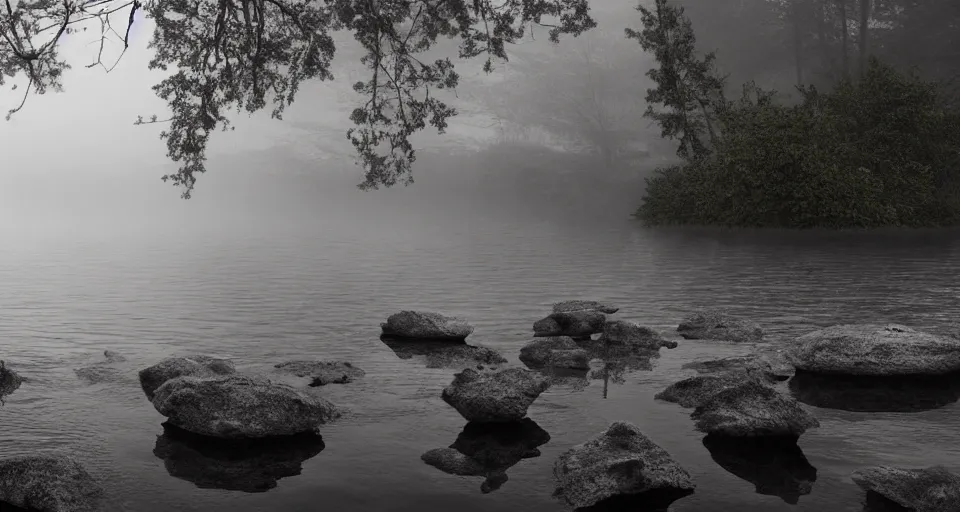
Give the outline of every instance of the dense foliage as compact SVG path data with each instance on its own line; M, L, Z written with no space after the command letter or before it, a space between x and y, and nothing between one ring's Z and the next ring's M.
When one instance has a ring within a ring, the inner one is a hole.
M937 86L871 58L862 78L843 81L831 91L822 93L811 87L799 88L803 101L789 106L777 102L774 95L749 84L740 100L717 106L717 113L722 132L709 157L657 171L656 176L648 180L647 196L636 215L650 224L684 224L799 228L820 227L939 226L960 223L960 113L943 109Z

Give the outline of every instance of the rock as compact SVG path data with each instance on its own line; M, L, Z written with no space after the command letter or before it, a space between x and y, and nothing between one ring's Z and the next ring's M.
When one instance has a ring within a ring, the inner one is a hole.
M561 313L553 313L534 323L534 337L566 336L575 337L589 336L602 331L606 318L604 314L597 311L586 310Z
M98 383L118 380L122 378L121 371L113 365L125 362L127 361L125 357L114 351L104 350L104 360L88 366L75 369L74 371L78 378L88 384L94 384Z
M519 359L530 368L539 368L548 367L581 370L589 369L590 358L587 351L583 349L570 337L558 336L556 337L537 338L521 348Z
M428 368L450 368L461 369L469 367L486 366L496 366L507 363L507 359L497 351L487 347L470 345L463 343L455 343L428 341L396 340L385 336L380 339L401 359L422 358Z
M441 396L444 401L455 408L466 420L478 422L510 422L522 420L526 416L528 407L549 387L549 380L538 373L520 368L510 368L492 372L480 372L470 369L466 369L455 375L452 383L443 390Z
M677 328L677 332L685 339L708 340L718 340L736 342L756 342L761 340L763 336L763 331L759 324L744 318L729 314L720 310L703 310L694 313L683 320Z
M746 356L729 357L712 360L691 362L683 365L682 369L692 369L703 375L732 372L744 372L759 376L771 382L784 381L795 375L795 368L783 358L776 355L765 355L755 354Z
M235 374L235 365L229 360L199 355L188 357L173 357L165 359L155 365L144 369L139 372L139 378L142 388L148 399L152 401L156 390L168 380L182 376L203 377L212 377Z
M522 460L540 456L538 447L550 441L550 435L530 419L526 418L519 422L505 423L468 423L452 445L448 448L434 449L423 454L422 460L428 464L450 474L465 476L482 476L487 477L481 487L482 492L487 493L497 489L508 480L506 470L515 465Z
M696 429L707 434L714 434L737 437L770 436L800 436L809 428L819 427L819 421L808 412L794 399L783 395L771 388L754 380L747 380L739 385L719 392L698 406L690 416L696 423Z
M728 372L709 375L700 375L678 381L655 395L655 399L676 403L685 408L695 408L706 402L717 394L728 389L734 388L752 378L744 372Z
M695 486L689 474L663 449L651 441L634 425L624 422L615 422L602 434L563 453L556 462L554 472L558 485L557 495L576 508L588 507L607 499L621 495L631 495L660 490L693 490Z
M124 356L114 351L109 350L105 350L104 355L106 362L111 364L116 363L120 363L128 361Z
M3 503L30 510L45 512L91 512L99 510L104 491L100 484L75 458L60 454L43 454L41 455L18 456L0 459L0 509Z
M595 311L606 314L615 314L620 308L604 302L589 300L568 300L552 304L552 309L554 313L565 313L577 311Z
M267 491L276 487L279 479L300 475L303 462L319 454L325 447L321 435L309 434L249 440L222 440L190 433L165 422L163 434L158 436L153 452L155 456L162 460L169 475L192 483L200 489L217 489L255 493Z
M263 377L229 375L209 378L185 376L169 380L156 390L153 405L159 413L169 418L171 424L193 433L227 439L272 437L314 432L322 425L342 415L335 405L324 399L288 385L275 383Z
M671 349L678 347L677 342L664 339L658 332L650 328L641 326L636 323L623 320L604 321L600 341L608 345L626 345L636 349L659 350L662 346Z
M298 377L310 379L309 387L317 387L333 383L340 384L348 383L365 376L365 372L361 369L356 367L349 362L337 361L326 362L322 361L290 361L276 364L275 368L282 372L294 375Z
M935 466L923 469L908 469L886 466L879 466L855 471L851 477L858 486L867 491L874 492L899 505L917 512L955 512L960 510L960 477L941 466Z
M899 324L853 324L849 325L837 325L809 333L796 339L788 353L788 357L797 369L827 374L887 376L910 375L943 375L960 371L960 339L926 333Z
M22 378L15 372L7 367L4 361L0 360L0 399L16 391L22 385Z
M751 438L734 438L708 435L704 437L703 443L710 453L712 459L725 470L742 479L754 484L757 494L777 496L787 503L794 505L798 503L801 496L810 494L817 477L817 470L809 462L798 445L796 438L790 437L767 436Z
M937 409L957 402L960 398L960 374L928 376L859 376L812 373L800 370L789 382L789 388L793 396L803 403L817 407L858 412L916 412Z
M464 320L454 317L449 317L438 313L419 311L404 311L389 316L385 323L380 324L384 335L402 338L429 340L463 341L473 332L474 328Z

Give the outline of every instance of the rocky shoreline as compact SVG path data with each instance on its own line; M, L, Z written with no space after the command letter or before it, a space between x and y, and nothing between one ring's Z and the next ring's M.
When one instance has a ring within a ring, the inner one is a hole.
M758 323L718 310L695 311L677 325L679 343L633 321L609 318L621 309L606 302L579 300L556 303L548 315L534 322L532 339L518 351L522 366L514 366L497 350L465 343L475 329L466 320L426 311L400 311L381 324L382 339L400 358L424 358L428 367L456 370L449 385L436 393L468 422L451 447L431 449L421 456L424 463L451 474L483 477L482 492L493 492L508 481L506 470L526 458L541 456L538 447L550 442L550 436L527 415L529 407L550 387L588 378L616 379L625 373L651 368L663 348L669 351L688 340L722 343L764 344L764 330ZM694 428L704 434L704 446L721 465L748 480L760 482L773 477L749 468L763 464L764 454L777 453L796 462L780 480L789 482L793 498L809 493L816 474L796 445L798 438L821 424L808 406L832 408L827 391L833 386L846 393L887 394L904 389L905 381L949 394L942 402L959 397L960 339L923 332L898 324L834 325L794 338L777 352L756 350L752 355L691 362L683 366L698 375L683 378L657 393L656 398L689 409ZM166 419L154 453L168 461L188 460L198 450L248 453L252 461L289 451L296 460L288 467L246 467L239 488L252 491L270 489L280 477L299 473L299 462L323 450L323 426L343 419L343 409L323 396L326 386L348 386L366 376L364 370L347 361L297 360L278 362L262 373L241 373L230 359L201 354L164 359L138 372L139 385L155 410ZM594 437L563 452L554 465L557 497L578 510L626 499L665 506L696 491L695 479L664 450L629 422L617 421ZM0 458L0 503L37 511L98 511L105 494L100 483L69 453ZM873 497L921 512L957 512L960 508L960 477L941 467L903 468L883 466L856 470L850 479ZM75 371L79 380L90 383L112 378L125 357L107 350L102 361ZM24 379L0 360L0 399L17 391ZM216 466L180 465L175 471L189 481L202 482ZM885 410L881 401L858 400L864 411Z

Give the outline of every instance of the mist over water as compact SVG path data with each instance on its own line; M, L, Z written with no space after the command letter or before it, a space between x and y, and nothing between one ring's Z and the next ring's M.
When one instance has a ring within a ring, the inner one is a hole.
M622 307L619 316L659 329L669 336L684 313L701 306L723 306L763 323L774 345L819 326L848 321L891 321L936 331L955 330L960 293L960 233L948 231L850 233L644 229L628 218L634 199L598 200L600 192L564 182L498 183L474 169L428 165L412 187L366 192L354 189L359 174L273 153L246 152L216 160L189 202L157 179L163 169L141 168L97 180L78 173L11 173L3 176L0 264L0 354L28 380L0 409L0 455L59 449L73 451L104 481L116 511L307 511L322 506L344 511L434 509L559 511L567 508L553 498L552 466L559 454L618 420L631 421L688 469L698 485L696 493L672 504L670 511L725 510L861 510L862 493L847 478L852 469L877 464L959 467L960 421L955 397L939 400L937 408L909 413L814 409L823 424L800 439L803 459L791 451L785 459L706 447L685 410L652 397L683 374L682 364L697 359L748 353L753 347L682 341L677 349L662 351L652 370L627 373L624 384L611 383L603 400L603 382L551 388L531 408L529 417L552 437L538 457L522 460L505 470L509 478L496 492L481 494L482 477L453 477L420 461L422 452L454 443L466 422L438 396L454 371L429 367L417 358L403 359L379 339L379 322L401 308L431 309L468 318L477 327L469 342L499 349L513 364L535 321L557 300L580 297L606 299ZM193 353L230 356L244 369L259 370L288 359L347 359L368 372L356 383L323 387L324 396L351 411L340 422L324 427L323 449L282 450L272 458L252 448L231 462L230 455L165 433L161 418L140 391L135 372L167 356ZM73 370L100 360L104 348L128 356L114 381L82 385ZM810 465L817 471L810 493L797 496L795 478L810 480ZM748 470L753 459L771 469L763 475ZM782 483L770 482L770 474L787 475ZM489 168L487 176L510 170Z

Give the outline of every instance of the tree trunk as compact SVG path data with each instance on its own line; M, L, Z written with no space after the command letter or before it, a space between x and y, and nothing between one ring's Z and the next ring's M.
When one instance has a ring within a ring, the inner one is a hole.
M866 70L868 55L869 33L869 20L871 9L871 5L870 0L860 0L859 40L859 75L862 79Z
M847 5L846 0L837 0L838 7L841 25L840 29L841 33L841 53L843 78L849 78L849 35L847 17Z

